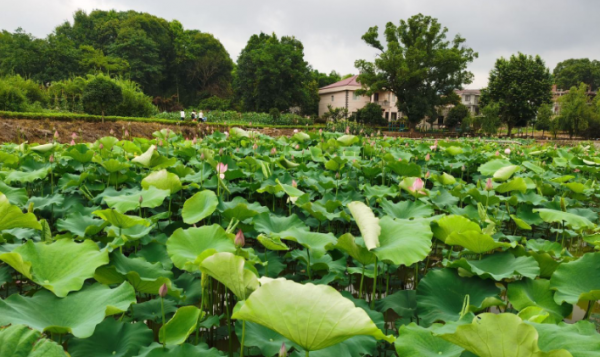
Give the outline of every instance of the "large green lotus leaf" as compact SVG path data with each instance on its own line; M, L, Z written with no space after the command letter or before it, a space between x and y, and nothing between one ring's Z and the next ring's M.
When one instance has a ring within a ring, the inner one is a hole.
M85 215L80 212L73 212L66 217L68 218L56 220L56 226L59 231L63 231L70 232L76 236L83 238L87 236L92 236L100 232L107 224L103 219L96 219L88 215Z
M4 194L0 194L0 232L10 229L17 228L29 228L41 230L42 228L36 217L33 213L28 213L24 214L17 206L11 205L8 199Z
M445 243L449 245L459 245L472 252L479 254L502 247L511 247L511 243L497 242L490 235L475 231L465 231L463 232L454 232L447 237Z
M539 339L538 344L541 350L546 352L560 349L564 349L570 352L573 357L596 357L600 356L600 335L596 330L596 326L590 322L586 321L578 321L577 323L569 324L561 322L557 325L553 324L540 324L536 323L532 324L539 334Z
M174 165L177 161L177 157L168 158L159 154L156 150L156 145L151 145L146 152L139 156L133 159L132 161L140 164L145 167L149 168L153 168L155 170L170 167Z
M131 323L125 323L111 318L107 318L95 328L93 335L85 339L75 338L69 341L69 352L72 357L87 357L91 356L98 357L128 357L135 356L139 351L141 347L149 345L153 340L153 332L143 322Z
M23 325L13 325L0 330L0 356L7 357L67 357L67 355L61 346L52 341L42 337L40 332L33 330Z
M453 233L456 232L474 231L481 232L480 226L476 223L462 216L454 215L449 215L441 218L437 221L437 225L433 226L432 230L435 237L443 242L446 242L447 237Z
M226 233L221 226L215 224L210 226L204 226L197 228L190 228L185 230L180 228L173 233L166 242L167 250L169 256L177 268L192 272L200 270L198 264L205 258L208 254L216 252L227 252L234 253L236 250L234 243L234 235Z
M377 340L369 336L354 336L342 342L324 349L309 353L311 357L327 357L334 356L357 357L369 356L376 351L377 344ZM300 356L304 356L305 352L300 347L297 351ZM299 355L291 355L295 357Z
M161 343L165 343L168 345L180 345L184 343L190 334L196 330L197 324L202 312L195 306L185 306L179 308L168 322L160 328L159 335L159 339Z
M390 343L394 341L394 336L385 336L362 308L355 307L353 302L345 298L336 290L329 286L308 284L304 285L282 278L273 280L264 278L260 280L262 285L249 297L241 308L233 314L232 318L258 323L275 331L297 344L305 350L314 351L332 346L354 336L363 335L373 336L377 339L384 339Z
M17 206L25 206L27 201L28 201L28 197L26 189L22 188L16 188L6 185L4 182L0 181L0 193L3 193L7 198L10 203Z
M509 165L511 166L506 166L496 171L493 175L494 182L495 181L505 181L509 179L514 173L520 170L520 167L517 165Z
M103 210L98 210L91 213L101 218L116 227L123 229L131 228L137 225L147 226L146 227L150 226L150 222L142 218L135 216L127 215L120 213L114 209L107 209Z
M10 185L14 182L17 183L31 183L37 180L41 180L46 178L50 170L48 166L48 168L41 168L36 170L30 171L12 171L5 177L4 182Z
M363 189L363 195L370 199L372 198L395 197L398 195L398 189L394 186L377 186L365 185Z
M126 311L130 305L136 302L135 290L128 283L124 283L118 287L111 290L107 285L95 284L87 287L80 291L71 293L64 298L59 298L47 290L41 290L31 297L14 294L4 300L0 300L0 325L15 324L24 324L41 331L59 333L71 333L78 338L86 338L92 335L96 326L103 321L105 317Z
M565 301L574 305L580 300L595 301L600 299L600 274L597 273L600 271L600 252L590 253L585 254L577 260L560 264L550 279L550 288L556 291L554 299L557 304L561 304Z
M106 250L101 251L95 242L88 240L81 243L76 243L68 239L62 239L50 244L28 242L9 253L0 254L0 259L37 284L53 292L59 297L65 297L69 292L80 290L86 279L93 277L96 268L109 263L108 254Z
M532 210L534 213L538 212L543 221L550 223L558 223L565 222L566 226L570 227L576 230L587 228L593 228L596 226L586 218L576 214L550 209L534 209Z
M550 313L554 322L562 321L566 317L570 315L572 311L572 305L565 303L559 305L554 300L554 291L550 289L550 281L545 279L539 279L535 280L527 279L510 283L507 288L507 295L510 302L516 310L521 310L533 306L541 308Z
M181 181L177 175L166 171L166 169L162 169L164 170L154 172L145 177L141 182L142 188L147 189L151 186L155 187L162 190L169 190L172 195L178 192L182 187Z
M308 231L308 228L304 222L296 215L294 214L288 217L282 217L276 216L268 212L267 212L254 216L253 219L254 229L258 231L266 234L275 233L280 233L286 230L293 228L304 228Z
M478 170L482 175L486 176L490 176L494 175L497 171L505 167L508 167L512 165L508 160L499 159L495 159L487 162L479 167Z
M527 189L527 187L526 183L524 179L520 177L517 177L512 180L501 184L496 187L495 191L499 193L504 193L514 191L519 191L523 193L525 193Z
M122 254L114 252L112 256L111 265L98 269L95 276L96 280L105 284L120 283L120 280L111 282L109 277L105 277L106 281L102 279L106 274L112 274L106 269L113 269L120 275L125 278L133 286L136 291L148 294L158 294L158 290L163 284L167 285L169 294L178 298L182 290L176 288L172 283L173 277L173 273L169 270L165 270L160 262L151 263L142 258L126 257Z
M244 258L227 252L217 253L203 260L200 266L201 270L220 282L232 291L235 296L240 300L245 300L252 292L258 288L258 280L255 274L251 271L244 268L246 262Z
M240 196L236 196L232 201L228 202L220 201L218 207L219 211L221 211L224 217L230 219L236 219L242 221L246 219L251 218L261 213L268 212L268 208L262 206L257 202L250 203L244 198Z
M381 230L379 223L379 219L375 216L371 208L362 202L358 201L352 201L347 206L351 213L355 221L358 226L364 240L365 245L368 250L372 250L380 246L379 237Z
M63 154L63 156L71 157L72 158L80 163L87 163L91 161L94 155L94 151L89 149L85 144L79 144L72 146L67 150Z
M434 336L431 331L412 323L400 327L399 331L399 335L395 342L395 349L399 356L406 357L460 357L464 349L437 336Z
M311 258L319 259L329 250L333 249L337 241L336 237L330 233L322 233L312 232L297 228L294 228L277 234L281 239L290 240L295 242L310 250Z
M42 210L46 208L62 206L64 202L64 196L58 193L51 196L39 197L33 197L29 200L28 204L33 204L34 210Z
M464 153L464 149L462 147L453 145L453 146L448 147L446 150L446 152L453 156L455 156Z
M181 214L184 222L188 224L194 224L211 215L215 211L218 204L218 199L215 193L209 190L204 190L197 193L185 201Z
M373 250L373 251L381 261L390 262L396 265L402 265L409 266L425 259L430 252L432 243L431 239L433 235L430 228L430 224L424 220L406 220L394 219L388 216L386 216L380 220L381 232L379 239L380 243L380 247Z
M497 281L516 278L522 276L534 279L540 274L540 269L536 260L532 257L522 256L517 258L509 252L503 252L485 256L482 260L468 260L463 258L447 263L446 266L453 268L461 268L471 273L479 276L485 279L490 278Z
M258 241L267 249L276 251L280 251L289 250L288 246L282 242L280 238L275 236L269 236L262 234L260 234L257 238Z
M436 270L430 270L424 278L419 282L417 289L417 312L421 326L428 326L438 321L448 322L458 320L463 307L465 296L469 294L469 310L476 312L495 304L498 303L497 296L501 291L492 280L483 280L477 277L467 278L461 278L453 269L438 269Z
M244 344L248 347L255 347L259 349L263 356L273 356L277 355L283 343L284 343L289 350L293 347L298 348L298 346L280 334L268 328L258 324L247 321L245 325L245 339ZM235 323L235 330L239 340L241 341L242 335L242 320Z
M167 346L164 349L162 344L154 343L147 347L143 347L140 352L136 357L189 357L193 356L212 357L221 357L226 355L215 348L209 348L206 344L202 343L198 345L185 344L174 346Z
M344 146L350 146L360 141L359 137L352 135L342 135L341 137L337 138L337 142L343 145Z
M105 161L95 160L100 156L94 156L93 161L99 162L101 166L105 168L109 173L116 173L126 169L130 167L129 163L117 160L118 159L110 159Z
M376 308L377 310L385 313L386 311L391 309L397 314L402 317L414 317L417 306L416 299L416 290L401 290L389 295L384 298L376 301Z
M335 247L345 252L358 261L364 266L365 265L374 264L376 259L375 254L362 245L357 244L354 237L349 233L347 233L338 238L337 243Z
M399 202L395 204L391 201L384 199L381 202L381 206L384 212L388 215L394 218L405 219L420 218L429 217L433 215L434 211L431 205L425 204L419 201L414 201L408 200Z
M170 195L169 191L158 189L152 185L149 188L132 194L108 197L103 198L110 208L114 208L118 213L125 213L132 210L137 209L140 207L147 208L154 208L159 206L163 203L164 199ZM142 203L140 204L140 197L142 197Z
M483 313L476 317L471 324L459 325L454 333L446 333L439 336L454 344L462 347L480 357L573 357L570 353L565 350L555 350L551 352L542 352L538 346L538 333L534 327L522 321L518 316L508 313L499 314Z

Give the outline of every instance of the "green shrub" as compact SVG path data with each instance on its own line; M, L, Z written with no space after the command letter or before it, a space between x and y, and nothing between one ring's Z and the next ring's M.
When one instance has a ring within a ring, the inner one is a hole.
M12 85L6 81L0 80L0 109L8 111L22 111L26 109L27 105L27 99L23 90L19 88Z
M118 79L114 81L122 89L122 101L117 106L115 112L120 116L143 117L150 117L157 112L156 107L152 104L152 100L141 91L138 84L132 81L124 79Z
M369 103L357 111L356 116L357 121L367 124L374 125L385 125L386 122L382 115L382 107L375 103Z
M123 100L123 96L121 87L108 77L103 75L99 75L88 82L84 90L82 99L84 110L87 114L106 115L113 115L117 113L118 106Z
M231 101L227 99L220 98L216 96L213 96L208 98L201 100L199 104L199 108L204 111L205 110L216 110L225 111L231 109Z

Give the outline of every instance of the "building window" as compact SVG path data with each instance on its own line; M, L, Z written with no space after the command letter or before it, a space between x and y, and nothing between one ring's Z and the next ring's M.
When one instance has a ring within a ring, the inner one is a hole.
M353 92L353 100L358 100L360 96L361 95L359 95L355 92Z
M334 101L334 97L332 94L331 99L332 103Z
M374 101L377 102L379 101L379 93L375 93L374 96Z
M389 120L389 115L390 113L389 112L385 112L385 119L388 120Z
M470 95L465 95L465 102L470 102Z
M394 121L397 120L397 113L395 112L394 111L391 115L391 119Z

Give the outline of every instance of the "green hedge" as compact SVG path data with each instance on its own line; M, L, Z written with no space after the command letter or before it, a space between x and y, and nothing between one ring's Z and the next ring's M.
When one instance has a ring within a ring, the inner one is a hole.
M66 121L75 121L98 122L102 122L102 117L95 115L68 113L57 113L53 112L45 113L30 113L22 112L0 111L0 118L9 119L49 120ZM306 124L277 125L265 124L253 121L251 127L248 123L252 121L244 122L239 121L217 122L219 121L205 123L201 125L233 127L231 126L258 128L268 128L283 129L304 128ZM105 116L104 120L108 122L123 121L133 122L154 123L189 126L194 126L199 124L188 120L182 122L169 119L129 117L109 116ZM310 125L311 129L324 127L324 125ZM236 113L234 112L225 112L228 113Z

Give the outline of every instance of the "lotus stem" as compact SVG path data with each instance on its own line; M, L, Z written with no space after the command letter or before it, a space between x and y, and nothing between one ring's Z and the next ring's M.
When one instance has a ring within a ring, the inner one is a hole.
M243 320L242 323L242 335L240 351L240 357L244 357L244 350L245 332L245 320Z
M588 307L585 314L583 318L583 320L589 320L589 319L591 316L591 312L592 312L594 307L596 303L596 301L589 301Z
M231 321L229 305L229 300L227 292L227 289L225 289L225 302L227 321L228 332L229 342L229 356L232 357L233 355L232 339L231 326Z
M162 331L163 349L166 349L166 340L165 335L166 329L164 329L165 323L165 318L164 303L164 299L165 298L161 297L161 307L162 321L162 325L161 327Z
M373 278L373 290L371 302L371 309L374 309L375 301L377 286L377 257L375 257L374 280Z
M307 273L310 281L311 280L312 280L311 270L311 266L310 253L309 249L307 249Z
M362 299L363 287L364 275L365 269L365 265L363 265L363 267L361 277L359 289L359 299Z
M307 357L309 357L309 351L307 350L308 351L304 351L306 352L305 355Z

